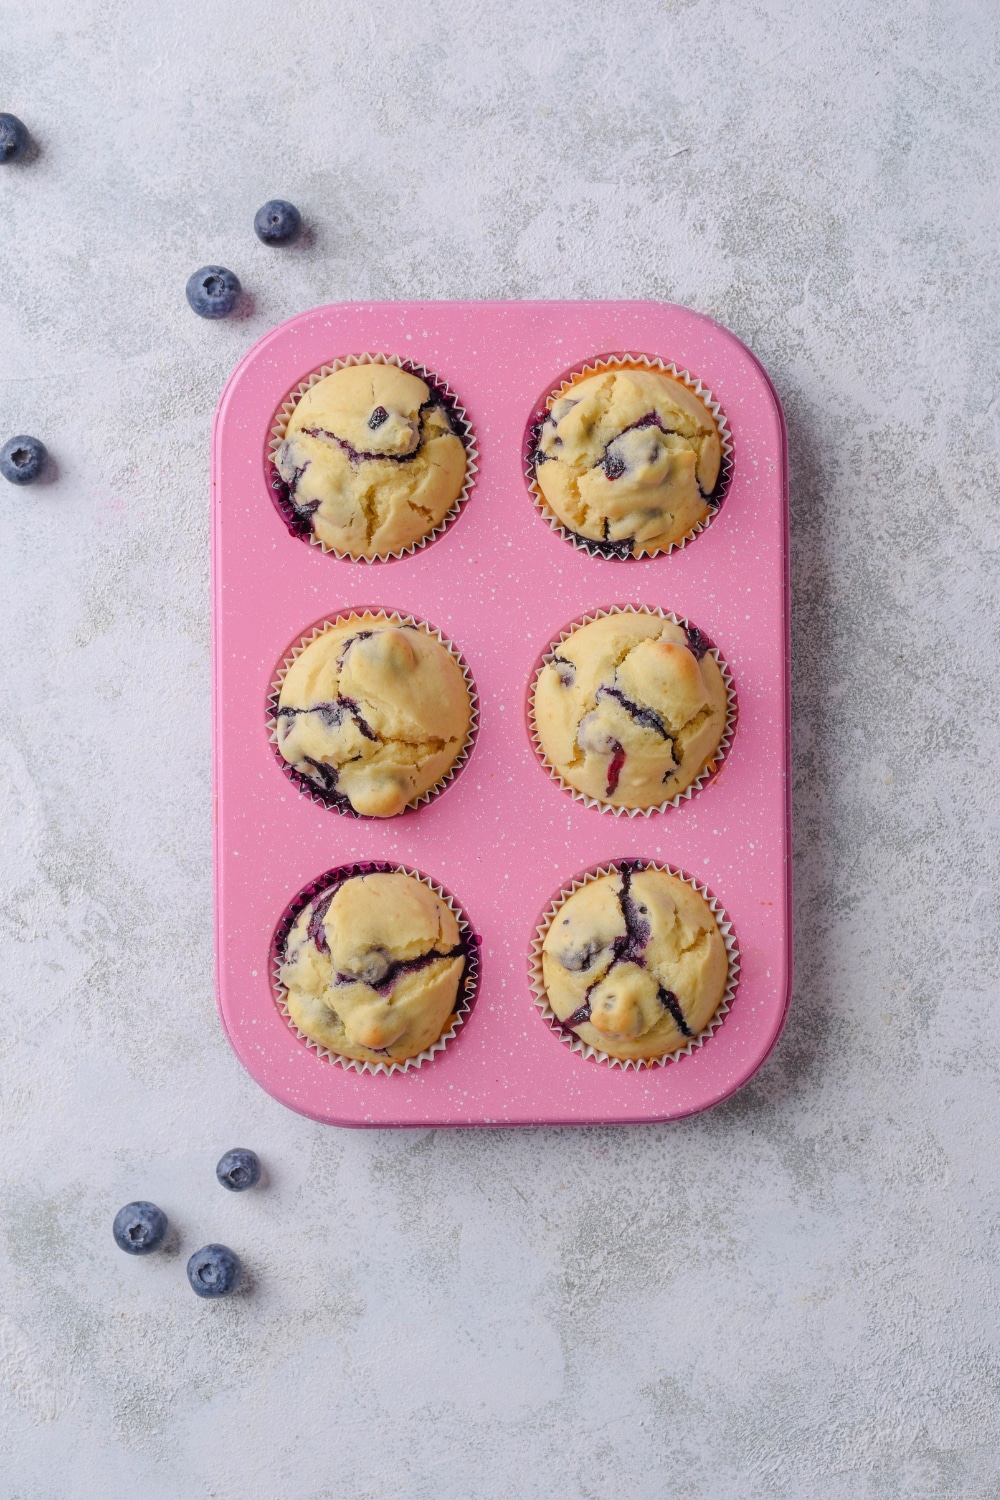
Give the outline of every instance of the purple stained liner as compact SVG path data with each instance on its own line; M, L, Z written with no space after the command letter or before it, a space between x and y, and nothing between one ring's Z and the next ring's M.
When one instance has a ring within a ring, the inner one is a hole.
M433 532L408 547L400 556L406 557L436 539L457 517L465 503L475 470L476 449L471 424L455 395L440 377L415 362L397 357L391 360L357 359L355 363L392 363L423 380L432 394L423 406L440 405L446 410L454 431L465 447L468 465L464 489L445 518ZM301 398L309 387L324 376L314 370L315 380L308 375L282 400L269 426L265 457L266 482L274 505L291 535L311 543L315 541L310 518L319 503L314 501L298 506L289 487L282 478L271 457L275 427L286 427L285 406ZM371 558L352 558L334 552L345 560L364 563L401 560L394 555ZM327 373L349 366L349 359L333 360ZM340 440L335 440L355 458L369 457L358 453ZM408 455L391 461L405 462L414 455Z
M646 561L665 556L685 546L710 525L722 507L730 488L734 467L731 436L723 412L714 413L724 442L718 480L710 496L703 496L712 513L692 533L665 551L634 556L632 539L598 541L570 531L549 508L535 482L536 467L543 459L539 452L540 433L552 406L572 381L615 368L638 368L666 374L686 385L711 408L715 398L705 387L697 392L698 381L686 371L673 372L670 363L652 356L619 353L600 355L563 373L534 410L525 429L522 447L522 467L535 507L558 536L591 556L617 561ZM655 414L649 414L634 425L640 427L655 421ZM605 472L610 480L620 475L608 470L609 455L605 455ZM615 456L611 454L610 459L613 469Z
M459 924L459 943L450 956L460 953L466 958L461 985L452 1014L452 1026L462 1024L471 1011L477 993L481 963L481 939L472 927L463 909L447 889L419 871L385 861L362 861L328 870L301 889L286 908L273 933L269 953L269 971L276 1002L281 1010L281 990L276 977L278 969L283 961L288 936L303 910L319 896L328 896L310 919L309 934L320 933L322 920L336 892L349 879L376 873L400 873L415 877L439 894L451 905ZM445 1033L431 1049L430 1056L422 1053L418 1058L385 1065L386 1071L401 1071L419 1066L428 1061L454 1037ZM362 1071L372 1066L353 1059L342 1059L335 1054L324 1053L325 1057L346 1067L359 1067ZM294 1027L285 1013L281 1011L283 1019L306 1044L313 1046ZM410 967L419 966L420 961L414 961Z
M466 742L456 761L442 780L392 819L378 819L357 811L346 796L337 791L335 776L331 768L311 760L320 780L315 780L300 772L282 756L276 742L273 747L280 769L299 792L315 803L357 820L380 822L391 821L413 814L448 788L467 762L475 745L479 726L479 702L476 686L465 658L455 645L427 622L393 612L364 607L345 611L321 622L309 633L302 635L282 660L282 669L271 684L265 708L268 733L274 734L279 719L278 704L288 658L295 656L321 634L324 627L333 625L350 615L375 615L391 623L425 630L448 650L460 667L469 690L471 707L470 725ZM373 632L362 629L343 646L342 657L353 640L366 638ZM342 697L337 706L350 713L353 701Z

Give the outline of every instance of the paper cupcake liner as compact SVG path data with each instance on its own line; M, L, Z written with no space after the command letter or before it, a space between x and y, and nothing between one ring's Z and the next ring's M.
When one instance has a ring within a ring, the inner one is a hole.
M364 352L328 362L312 372L288 394L274 416L266 447L265 476L271 498L289 532L339 559L357 563L369 563L396 560L420 550L438 537L454 522L469 496L477 471L478 450L475 435L466 412L445 381L422 365L398 356ZM330 546L314 535L310 525L296 511L290 500L288 488L276 467L275 456L284 439L288 423L300 399L318 381L341 369L366 364L393 365L423 380L446 409L466 452L466 473L462 489L443 519L432 531L401 549L365 557L357 557Z
M533 940L529 960L529 979L536 1008L548 1026L570 1050L585 1059L628 1070L666 1066L698 1051L722 1025L730 1009L738 986L740 966L739 949L732 925L724 909L708 888L682 871L659 861L636 859L612 860L582 872L552 898L542 917ZM542 971L542 946L552 921L564 901L578 889L603 876L618 872L627 864L634 870L656 870L678 877L705 898L715 917L726 948L728 961L728 979L720 1004L707 1026L682 1048L655 1058L619 1058L584 1042L557 1017L549 1004Z
M665 556L683 547L709 526L721 508L729 488L733 470L733 443L727 420L718 402L698 378L670 362L644 355L627 353L601 356L565 373L532 415L525 431L523 451L524 474L535 508L555 533L575 547L591 556L619 561L636 561L651 557ZM546 503L535 476L534 457L541 428L552 406L572 384L596 374L618 369L643 369L667 374L685 384L711 411L718 429L722 450L719 478L707 502L711 508L709 515L678 540L663 548L641 552L636 558L630 541L606 542L584 537L564 525Z
M480 940L462 910L447 890L417 870L383 861L368 861L333 868L305 886L286 908L272 936L269 969L276 1006L292 1033L321 1059L349 1070L373 1075L399 1073L417 1069L440 1053L456 1035L471 1011L478 987L480 971ZM347 1057L332 1051L300 1031L289 1014L286 990L279 979L286 939L302 910L316 897L354 877L374 873L398 873L415 877L446 902L457 921L466 962L455 1007L448 1026L430 1046L412 1058L377 1063Z
M685 790L660 803L647 808L631 808L611 805L582 792L566 781L547 758L542 747L535 716L535 696L537 681L543 667L549 664L561 645L579 628L596 620L617 614L650 614L671 622L688 631L696 629L688 620L674 613L655 606L617 605L589 613L570 623L550 645L539 659L530 680L527 703L527 715L529 735L536 754L543 767L555 783L575 800L590 808L617 816L644 817L676 807L689 800L717 775L732 743L738 720L738 704L732 675L727 664L716 647L709 642L707 654L713 657L721 671L727 694L727 712L722 736L711 761Z
M283 658L281 667L270 685L266 702L267 714L266 723L271 743L280 768L301 793L314 803L349 817L383 823L392 821L357 812L346 798L338 799L335 794L325 793L309 778L295 769L280 753L277 735L277 711L282 685L290 667L305 648L328 630L352 616L368 615L392 625L419 629L442 644L459 666L469 692L470 722L465 741L454 763L434 786L410 800L396 817L400 817L432 800L445 790L469 759L479 729L479 700L474 680L462 653L438 628L416 617L391 611L363 607L341 611L325 618L312 627Z

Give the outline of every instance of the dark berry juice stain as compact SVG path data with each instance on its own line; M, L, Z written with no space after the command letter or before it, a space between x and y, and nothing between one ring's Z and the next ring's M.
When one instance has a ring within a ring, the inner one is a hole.
M311 757L305 757L305 763L311 766L316 774L315 778L305 773L297 772L289 766L293 779L301 778L298 784L317 796L328 806L336 808L355 817L360 817L346 795L337 790L338 774L335 768Z
M338 669L342 669L347 653L356 642L365 640L373 636L375 632L372 630L363 630L354 635L350 636L343 644L340 652L337 657L336 662Z
M567 951L559 960L563 968L570 972L582 972L590 968L594 961L604 949L605 945L596 939L592 939L581 948Z
M315 714L327 728L336 729L342 724L346 716L350 717L361 734L370 741L377 742L378 737L364 717L356 700L339 694L336 700L316 704L308 708L297 708L290 706L283 706L278 709L277 718L293 719L298 716L309 714ZM336 778L336 772L327 766L326 770ZM309 763L315 765L320 764L305 757Z
M316 901L308 923L307 936L321 954L329 954L329 948L326 938L324 923L328 911L333 898L340 887L338 883L327 893Z
M422 446L420 441L412 452L404 455L397 455L381 452L358 450L346 440L329 430L318 427L301 428L303 434L333 443L345 453L352 464L356 466L364 462L383 461L401 464L412 462L419 454Z
M689 650L699 661L706 655L711 648L711 643L698 627L686 624L685 629Z
M614 541L607 538L601 540L597 540L589 538L583 539L586 550L606 558L620 560L631 560L634 556L635 537L630 537Z
M618 786L620 775L626 760L626 753L623 746L616 740L611 741L613 752L611 761L609 765L607 775L606 796L611 797L615 792Z
M638 905L631 893L632 876L644 869L642 861L623 862L620 868L621 889L618 897L620 908L627 932L613 941L614 962L632 963L645 968L644 952L651 934L651 924L645 920L646 908Z
M356 701L341 694L336 701L336 706L342 710L349 713L362 736L372 742L378 742L378 737L365 720Z
M692 1038L694 1034L687 1024L679 999L674 992L667 990L661 986L658 990L658 999L663 1007L667 1010L681 1034L686 1038Z
M561 1023L564 1027L571 1029L587 1022L591 1019L592 1010L590 996L596 986L592 985L588 990L583 1002L566 1020Z
M465 945L461 944L447 951L431 951L414 959L400 960L390 964L381 978L374 982L365 979L357 975L348 973L337 973L335 983L341 985L363 983L381 995L390 994L400 976L419 971L442 959L447 959L466 955Z
M698 484L699 493L716 514L721 507L728 491L733 473L733 461L731 456L723 454L720 465L719 474L714 488L711 492L707 492Z
M319 500L302 503L298 501L292 487L291 489L272 463L269 473L269 481L274 502L288 529L295 536L308 537L313 533L312 518L319 505ZM308 465L304 465L295 471L293 478L293 486L295 485Z
M603 456L599 463L609 481L613 481L621 477L626 471L628 466L622 454L611 452L611 445L630 431L655 427L665 434L670 434L673 430L665 427L657 412L653 411L646 414L621 432L606 445Z
M665 741L672 740L661 718L654 710L640 705L631 700L618 688L601 686L596 695L599 700L602 695L614 699L634 721L643 727L654 730Z

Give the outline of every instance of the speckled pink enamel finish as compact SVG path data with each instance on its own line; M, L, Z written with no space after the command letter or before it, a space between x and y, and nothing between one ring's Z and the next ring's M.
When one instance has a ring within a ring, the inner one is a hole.
M657 1121L681 1117L723 1101L757 1071L781 1033L790 987L789 717L786 452L782 412L767 375L740 341L710 320L678 306L646 302L334 304L302 314L269 333L252 348L230 378L217 409L213 445L214 750L216 798L215 874L218 1006L227 1035L248 1072L278 1101L317 1120L351 1126L526 1125ZM478 684L482 725L470 762L442 796L399 819L357 821L311 803L281 774L265 728L266 692L284 653L312 623L346 608L369 606L411 613L439 626L462 649ZM430 875L451 891L482 938L482 980L473 1012L443 1054L404 1075L360 1075L320 1058L295 1036L275 1005L268 974L268 943L285 906L301 887L330 867L366 858L399 861ZM719 775L688 803L649 817L621 818L582 806L553 784L535 756L525 724L525 688L539 653L565 624L584 613L626 602L662 606L690 619L716 643L733 672L740 711L735 741ZM701 1049L664 1067L628 1072L577 1056L547 1027L535 1007L528 981L529 950L539 917L557 888L589 866L626 855L664 860L708 885L733 921L743 968L731 1012ZM479 474L467 505L443 536L407 559L369 565L338 559L288 533L265 486L265 447L275 411L291 388L326 361L364 351L399 355L427 366L445 379L468 412L479 443ZM699 377L723 406L734 438L734 475L724 507L704 533L670 556L629 562L590 558L551 532L529 499L520 461L526 420L559 375L596 355L625 350L660 357Z

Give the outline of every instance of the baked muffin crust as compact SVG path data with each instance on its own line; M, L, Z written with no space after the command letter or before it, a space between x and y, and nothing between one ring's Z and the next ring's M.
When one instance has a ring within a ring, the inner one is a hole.
M682 878L636 861L623 861L620 868L583 885L561 904L552 919L542 944L542 976L550 1008L563 1025L596 1049L618 1058L651 1059L676 1051L706 1028L722 1001L728 978L728 954L712 909L702 895Z
M364 612L337 622L308 644L289 667L280 690L276 715L277 748L284 759L309 782L323 800L369 816L391 818L444 779L467 744L472 712L469 688L456 658L425 628L396 625L378 613Z
M341 368L312 385L296 404L275 457L275 466L288 488L289 502L301 522L328 548L355 558L372 558L400 551L427 537L440 525L463 490L467 466L466 449L441 398L418 376L392 365L372 363Z
M290 1018L298 1030L332 1052L350 1058L375 1062L401 1061L418 1055L440 1037L455 1009L466 961L456 917L447 903L415 875L392 872L353 876L316 897L300 912L286 939L279 974Z
M581 626L562 642L537 677L534 694L534 719L545 760L570 787L609 806L640 809L656 807L685 791L714 760L725 731L728 705L726 685L720 668L699 631L682 627L651 612L625 612L609 615Z
M717 423L708 407L687 385L663 372L643 369L614 369L575 380L553 404L540 430L534 459L535 481L548 507L568 530L596 542L614 545L616 551L638 556L660 553L682 540L711 513L711 499L719 479L722 451Z

